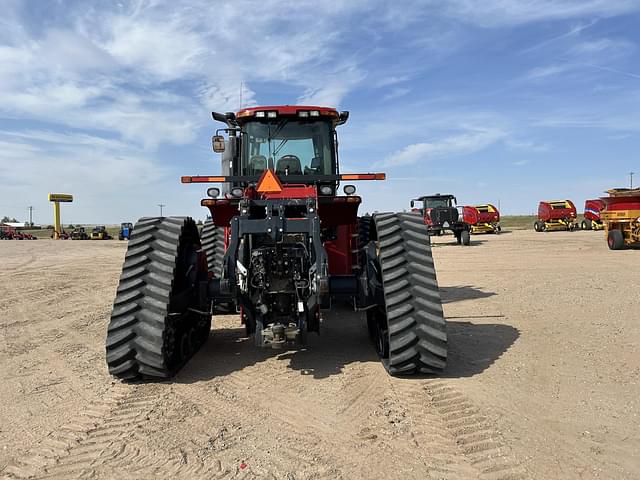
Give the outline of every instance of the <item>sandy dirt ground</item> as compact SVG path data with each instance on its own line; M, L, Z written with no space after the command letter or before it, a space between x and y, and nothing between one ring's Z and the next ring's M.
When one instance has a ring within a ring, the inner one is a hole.
M640 251L608 251L601 232L548 232L517 231L496 236L474 236L470 248L453 245L450 237L437 239L434 251L450 338L449 366L442 378L393 378L387 375L369 343L363 316L343 308L327 315L321 336L311 336L308 349L296 351L257 350L244 335L235 316L215 317L214 333L206 345L171 382L123 384L108 377L104 357L104 338L126 245L122 242L2 241L0 250L0 478L190 478L349 479L640 479L640 319L638 291Z

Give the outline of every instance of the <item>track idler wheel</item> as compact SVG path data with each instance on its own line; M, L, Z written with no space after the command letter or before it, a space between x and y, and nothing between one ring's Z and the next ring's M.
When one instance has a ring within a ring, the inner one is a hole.
M199 298L198 282L207 279L207 268L202 255L197 227L191 218L181 217L161 217L157 218L142 218L135 226L128 247L108 329L106 344L106 356L109 372L120 379L153 378L167 378L176 373L207 340L211 326L211 315L206 314L206 299Z

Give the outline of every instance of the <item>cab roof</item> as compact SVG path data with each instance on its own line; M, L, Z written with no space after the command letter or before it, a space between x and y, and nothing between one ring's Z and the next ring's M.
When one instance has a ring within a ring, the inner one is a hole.
M338 112L335 108L315 106L297 105L282 105L280 106L261 106L246 108L241 110L236 113L236 117L253 116L258 111L275 111L279 115L297 115L299 111L318 111L321 116L329 116L337 118L338 116Z
M453 199L457 198L454 195L450 194L434 194L436 195L423 196L415 198L414 200L419 200L419 201L431 199L443 199L441 198L448 199Z

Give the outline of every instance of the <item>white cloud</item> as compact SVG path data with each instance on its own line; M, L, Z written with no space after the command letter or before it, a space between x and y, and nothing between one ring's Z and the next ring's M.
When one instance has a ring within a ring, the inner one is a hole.
M118 16L114 17L110 26L109 39L104 45L104 49L108 52L122 65L151 76L150 81L159 82L169 81L190 76L196 70L200 70L202 65L198 62L206 61L200 58L207 52L211 57L215 52L215 44L206 49L202 36L192 29L188 23L178 18L169 16L160 21L153 19L140 18L136 15L129 17Z
M570 48L569 53L576 55L586 55L592 58L596 55L606 55L609 60L613 56L624 56L632 53L635 49L635 44L630 41L622 39L600 38L597 39L579 42Z
M534 68L525 73L524 78L527 80L538 80L543 79L565 73L576 68L576 64L563 63L565 64L558 64L539 67Z
M595 16L602 17L611 17L640 10L640 4L634 0L620 0L616 1L606 0L491 0L480 2L473 0L434 0L431 4L441 8L445 14L459 20L488 27L511 26L540 21L556 20Z
M396 99L404 96L410 93L412 91L408 88L404 87L398 87L393 89L389 92L390 93L385 94L382 99L384 101L388 101Z
M509 148L513 150L529 152L536 153L546 152L550 150L549 145L545 144L538 143L530 140L520 140L512 138L505 140L505 145Z
M424 161L428 161L432 159L451 156L468 154L482 150L490 146L505 137L506 133L500 129L495 128L477 127L468 127L466 132L446 137L435 141L418 143L409 145L387 157L379 166L387 167L409 165Z

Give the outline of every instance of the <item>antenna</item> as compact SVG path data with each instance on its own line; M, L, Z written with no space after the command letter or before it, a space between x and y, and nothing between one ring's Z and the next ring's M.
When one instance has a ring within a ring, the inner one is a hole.
M634 172L629 172L630 180L630 189L633 189L633 175L636 173Z

